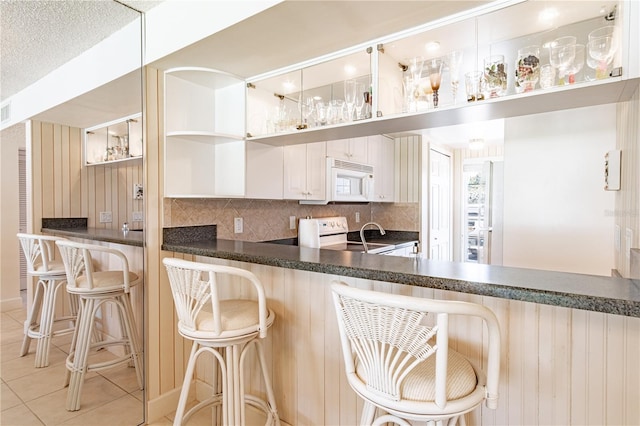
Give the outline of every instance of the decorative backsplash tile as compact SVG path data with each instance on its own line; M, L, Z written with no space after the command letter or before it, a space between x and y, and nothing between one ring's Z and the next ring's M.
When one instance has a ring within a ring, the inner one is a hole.
M403 231L419 231L419 203L388 203L311 205L301 205L296 201L280 200L218 199L164 199L164 227L174 227L216 224L217 228L217 237L224 239L251 241L263 241L297 237L297 229L289 230L289 217L295 215L296 219L310 217L346 216L350 231L359 230L361 225L369 221L375 221L381 224L385 229ZM243 233L235 234L233 224L236 217L243 218ZM360 213L360 223L355 222L356 213Z

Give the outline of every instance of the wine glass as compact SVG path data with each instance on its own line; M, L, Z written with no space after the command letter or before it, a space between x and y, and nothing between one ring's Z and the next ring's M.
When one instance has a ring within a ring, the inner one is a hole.
M568 84L574 84L576 80L575 76L581 71L584 65L585 59L585 46L581 44L575 44L575 54L574 59L571 64L567 67L566 72L568 75Z
M576 37L572 36L566 36L555 39L552 43L550 49L550 62L558 71L559 83L564 85L564 76L565 78L567 68L572 64L575 58L575 53Z
M364 117L363 113L363 109L365 102L365 98L364 93L367 91L365 83L359 82L356 86L355 110L356 119L361 119Z
M448 54L448 59L450 74L452 93L454 105L456 103L458 86L459 86L459 77L460 69L463 57L463 51L457 50L452 52Z
M588 45L589 56L597 62L596 71L596 79L602 79L608 77L608 68L612 61L617 48L615 40L613 36L604 36L589 40Z
M441 58L432 59L427 61L426 68L428 76L429 74L430 85L433 92L433 104L434 108L438 108L438 92L440 88L442 77L442 72L443 62Z
M315 110L314 101L313 97L306 97L303 101L301 93L299 104L301 114L303 118L303 122L300 128L306 128L311 127L311 122L310 124L309 119Z
M413 99L414 105L414 111L417 111L418 108L417 103L417 99L419 95L419 90L420 80L422 75L423 67L424 60L422 56L418 56L413 58L409 60L408 70L411 76L411 80L412 86L410 92Z
M347 115L348 113L347 121L352 121L353 117L354 107L356 99L357 83L355 79L349 79L344 82L344 101L347 106Z

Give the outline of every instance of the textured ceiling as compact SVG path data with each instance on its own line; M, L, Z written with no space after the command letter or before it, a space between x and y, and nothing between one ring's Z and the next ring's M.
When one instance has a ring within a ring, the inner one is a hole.
M0 0L0 101L8 98L46 75L136 19L139 15L137 11L145 12L162 1L144 0L118 2L111 0ZM133 10L120 3L128 4Z

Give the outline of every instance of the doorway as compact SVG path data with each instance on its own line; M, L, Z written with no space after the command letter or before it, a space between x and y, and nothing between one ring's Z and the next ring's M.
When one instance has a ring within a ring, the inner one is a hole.
M432 148L430 149L429 164L429 213L429 259L433 260L452 261L451 233L451 217L452 213L451 184L452 179L451 156Z

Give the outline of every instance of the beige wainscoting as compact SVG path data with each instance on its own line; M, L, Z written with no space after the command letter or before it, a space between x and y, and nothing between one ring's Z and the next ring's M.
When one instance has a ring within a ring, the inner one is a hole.
M266 350L282 420L293 425L357 425L362 404L347 384L343 370L337 326L330 293L330 282L341 279L353 286L421 297L469 301L486 305L496 313L500 322L503 342L499 408L495 411L482 408L467 416L467 424L499 425L512 424L578 425L593 424L633 425L640 417L640 366L637 361L640 344L640 319L510 300L444 291L231 261L163 252L163 256L175 256L207 263L226 264L250 270L260 277L277 318L266 340ZM159 306L150 306L160 319L162 355L158 371L150 371L151 376L160 375L165 389L149 403L150 421L175 409L176 388L180 386L189 347L177 333L167 275L161 271L159 286L162 302ZM453 320L452 347L474 360L479 361L484 357L485 331L478 320ZM261 386L250 372L250 389L261 394ZM210 366L203 362L197 372L206 381Z
M30 146L31 160L29 164L31 180L31 204L29 226L31 231L40 232L42 217L53 218L87 217L89 227L112 229L120 229L124 221L129 222L131 228L141 227L143 223L133 222L133 211L143 211L143 200L133 200L133 183L143 183L142 161L138 160L116 163L107 166L97 165L88 167L83 165L83 129L38 121L31 121L30 126ZM99 223L99 214L104 211L112 211L112 223Z

